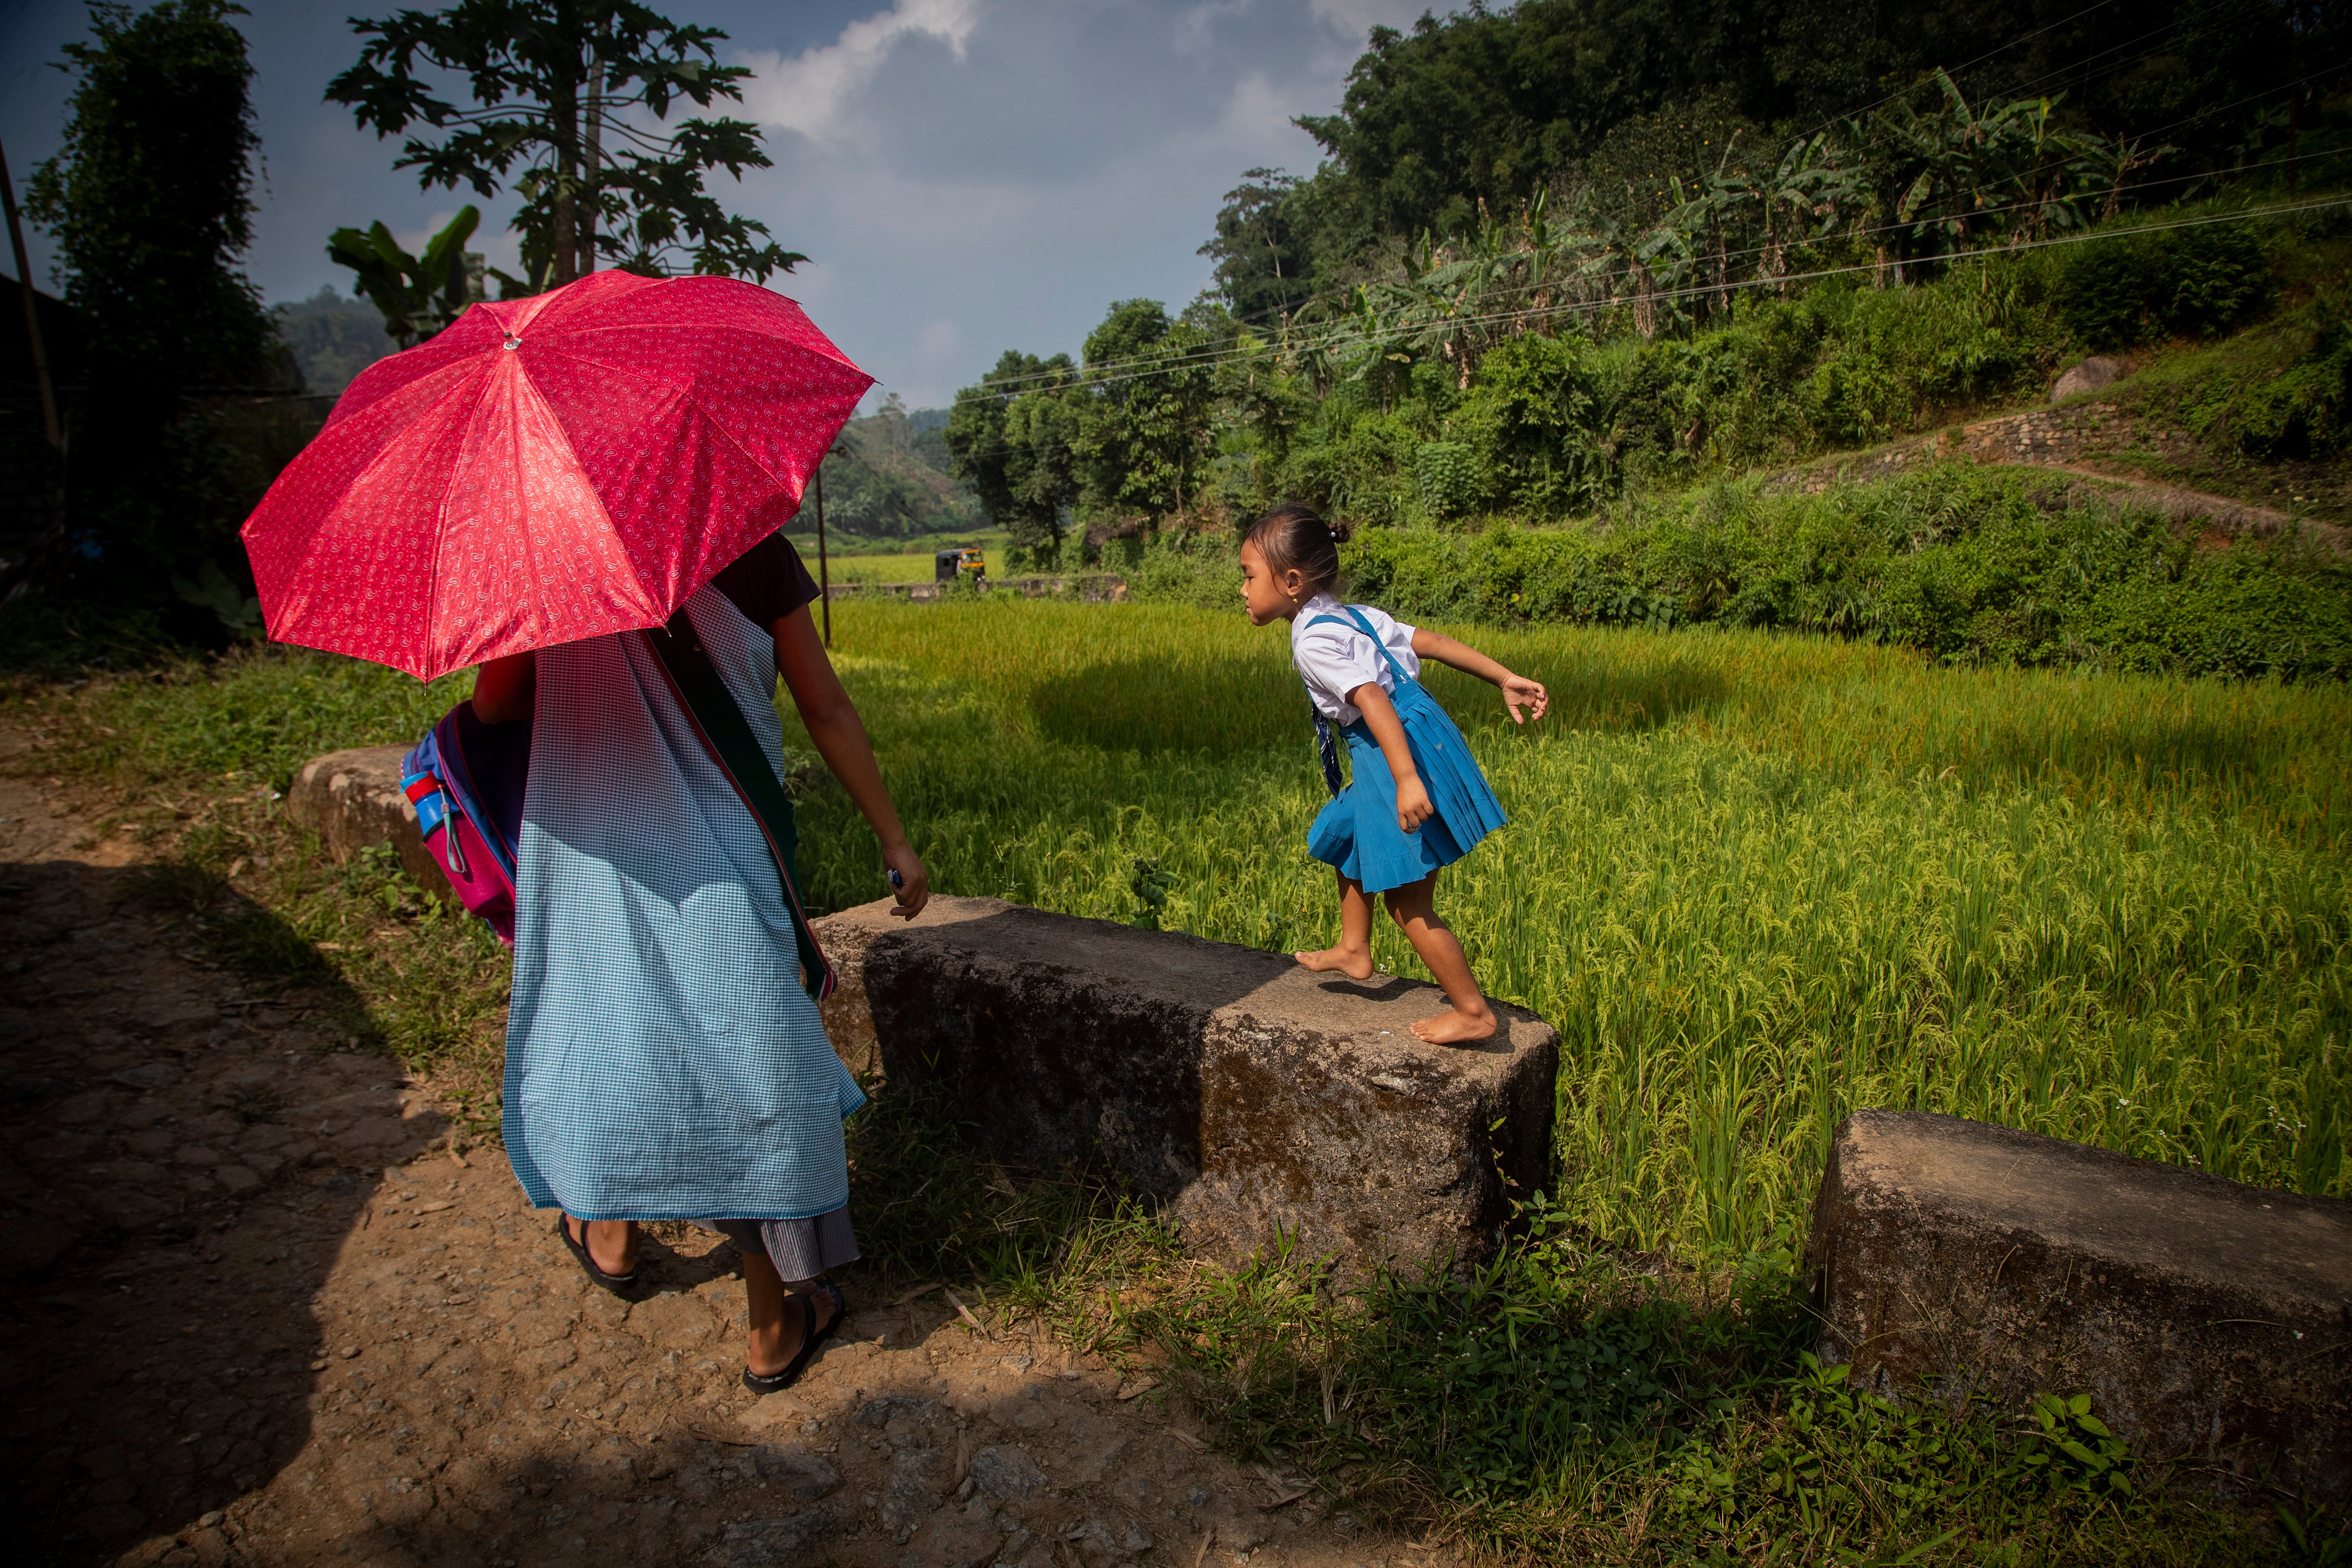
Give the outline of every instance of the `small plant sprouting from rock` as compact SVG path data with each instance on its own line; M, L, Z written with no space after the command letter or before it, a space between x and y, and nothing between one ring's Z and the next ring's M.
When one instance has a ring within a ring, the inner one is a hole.
M1138 858L1133 860L1129 889L1138 902L1139 911L1130 923L1139 929L1157 931L1162 929L1162 918L1170 892L1179 885L1179 879L1172 873L1163 869L1159 859Z

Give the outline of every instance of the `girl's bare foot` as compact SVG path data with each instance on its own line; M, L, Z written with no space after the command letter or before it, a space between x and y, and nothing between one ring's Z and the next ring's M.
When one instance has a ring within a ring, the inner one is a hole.
M1351 951L1341 946L1317 952L1299 952L1293 953L1296 961L1308 970L1320 973L1338 972L1360 981L1369 979L1375 971L1368 949Z
M1491 1009L1481 1005L1475 1013L1467 1013L1457 1007L1429 1018L1422 1019L1410 1026L1412 1032L1424 1042L1434 1044L1463 1044L1490 1037L1496 1032L1497 1021Z

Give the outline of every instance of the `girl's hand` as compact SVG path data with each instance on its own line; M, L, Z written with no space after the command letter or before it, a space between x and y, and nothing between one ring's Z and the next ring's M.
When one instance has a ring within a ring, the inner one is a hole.
M891 913L902 919L912 920L922 910L929 896L928 869L909 845L902 841L894 847L886 846L884 851L885 866L898 876L894 887L896 902Z
M1507 707L1515 721L1523 725L1528 720L1520 716L1519 708L1522 703L1529 705L1532 710L1528 717L1539 720L1548 710L1548 692L1541 683L1507 672L1499 683Z
M1423 785L1414 774L1399 781L1397 789L1398 818L1401 830L1409 834L1416 831L1421 825L1434 815L1433 806Z

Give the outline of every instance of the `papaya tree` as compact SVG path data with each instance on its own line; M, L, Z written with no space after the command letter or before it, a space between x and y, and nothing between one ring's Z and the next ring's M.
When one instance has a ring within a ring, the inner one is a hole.
M326 99L351 107L361 127L406 138L394 167L416 170L424 188L467 186L486 199L510 186L524 198L517 221L525 277L503 279L509 292L530 292L567 282L605 263L655 275L686 271L765 278L808 259L776 244L762 223L729 212L705 187L710 174L771 166L758 127L741 119L691 117L670 123L673 108L740 100L745 68L719 65L715 49L725 32L671 20L639 4L577 4L571 0L459 0L445 8L351 22L366 42L358 62L331 81ZM470 104L440 96L449 80L463 80Z

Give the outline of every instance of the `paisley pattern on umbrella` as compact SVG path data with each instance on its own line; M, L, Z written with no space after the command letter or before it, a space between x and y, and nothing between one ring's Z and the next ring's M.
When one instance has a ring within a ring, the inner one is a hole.
M392 665L425 679L503 655L661 623L714 574L794 515L810 474L873 380L843 355L790 300L743 281L716 278L650 279L608 270L535 299L478 304L432 341L369 367L342 396L320 436L284 471L244 528L271 637Z

